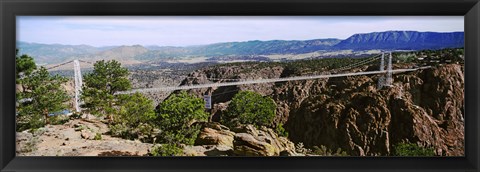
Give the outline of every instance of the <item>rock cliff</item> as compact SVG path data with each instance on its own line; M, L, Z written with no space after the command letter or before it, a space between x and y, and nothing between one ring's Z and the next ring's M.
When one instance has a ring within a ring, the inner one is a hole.
M282 123L289 134L289 139L296 143L302 142L308 147L323 145L332 150L340 148L351 155L368 156L381 156L392 155L393 146L402 142L412 142L421 145L434 148L437 155L458 156L464 155L464 73L463 66L456 64L449 64L406 73L394 74L394 83L391 87L377 88L378 75L360 76L273 83L265 84L245 85L190 91L200 96L209 92L213 93L213 102L217 104L213 110L213 116L222 114L232 96L240 90L252 90L273 98L277 105L277 114L274 125ZM182 84L198 84L214 82L229 82L227 81L211 81L206 78L229 78L236 79L271 78L285 76L284 68L280 66L253 66L249 68L241 65L234 65L226 67L207 68L189 74L198 78L184 80ZM369 70L377 67L367 66L362 68L352 69L359 71ZM219 99L214 97L220 93Z

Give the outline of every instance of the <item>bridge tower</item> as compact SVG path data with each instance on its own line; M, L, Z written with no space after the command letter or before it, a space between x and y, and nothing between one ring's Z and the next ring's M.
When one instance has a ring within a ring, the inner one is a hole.
M75 60L73 61L74 65L74 80L75 98L75 103L74 101L76 112L81 112L80 105L80 97L82 85L83 83L82 78L79 61L77 60Z
M378 82L378 89L382 89L385 83L385 78L383 75L379 77ZM384 53L382 52L381 60L380 63L380 67L379 71L383 71L385 70L384 57Z
M382 89L385 86L392 86L393 82L392 73L392 53L390 52L389 54L387 68L386 76L380 76L378 82L378 89ZM384 54L386 53L382 53L380 65L380 67L379 71L385 71L385 63Z
M389 55L387 69L387 74L386 79L385 86L392 86L393 82L392 73L392 52L390 52Z

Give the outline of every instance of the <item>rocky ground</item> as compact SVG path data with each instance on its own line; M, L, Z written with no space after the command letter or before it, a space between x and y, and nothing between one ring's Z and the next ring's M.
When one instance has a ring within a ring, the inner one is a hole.
M108 135L108 129L107 125L97 119L88 120L86 119L74 119L62 125L48 125L33 132L26 131L22 132L17 132L17 155L20 156L147 156L154 145L149 143L143 143L139 141L126 140ZM194 145L182 145L184 156L301 156L302 154L296 153L294 144L285 137L279 137L272 129L264 128L257 129L251 125L247 125L236 128L232 131L228 128L218 123L203 123L202 130L197 139Z
M141 156L147 154L152 145L147 143L142 143L138 141L125 140L120 138L112 137L106 134L109 130L107 125L98 120L74 119L62 125L48 125L31 133L27 131L21 132L17 132L17 155L20 156L120 156L124 155L135 156Z

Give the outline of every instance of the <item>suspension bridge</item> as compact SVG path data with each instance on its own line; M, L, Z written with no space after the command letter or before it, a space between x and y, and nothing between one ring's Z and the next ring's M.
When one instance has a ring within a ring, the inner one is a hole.
M374 75L381 74L378 81L378 88L380 89L386 86L392 86L393 82L392 75L397 73L408 72L429 68L429 66L407 69L392 69L392 52L388 53L387 67L385 67L385 53L382 53L379 57L378 55L349 65L323 72L319 74L315 74L300 76L296 76L280 78L252 79L253 80L238 79L206 78L210 80L216 80L220 82L207 84L190 85L154 88L142 88L125 91L116 92L115 94L130 94L138 92L142 93L151 92L163 92L179 90L184 90L204 88L219 87L252 84L258 84L280 82L290 81L307 80L327 78L342 77L364 75ZM66 62L46 69L51 69L71 63L73 63L74 70L75 98L75 107L77 112L81 112L80 105L81 103L80 98L82 83L83 85L80 66L80 62L93 64L90 62L79 60L74 60ZM370 64L378 60L380 61L380 67L378 71L365 71L341 73L340 72L364 65ZM197 78L189 76L185 78ZM222 81L230 81L228 82L221 82Z
M381 76L378 82L379 89L385 86L392 86L393 81L392 74L397 73L407 72L414 71L421 69L429 68L429 66L416 68L412 69L400 69L392 70L392 55L390 51L387 66L385 71L385 53L378 57L369 58L365 60L346 66L328 71L322 74L318 74L302 76L298 76L279 78L258 79L250 80L233 79L211 78L206 78L210 80L230 81L234 82L220 82L208 84L189 85L168 87L150 88L143 88L126 91L117 92L116 94L131 94L137 92L143 93L148 92L163 92L179 90L184 90L204 88L219 87L240 85L253 84L259 84L277 82L291 81L306 80L328 78L341 77L363 75L385 74L385 76ZM361 72L347 73L331 74L336 73L371 63L380 59L380 69L377 71L367 71ZM191 78L196 78L194 77L188 77Z
M80 105L81 103L80 96L83 83L83 78L81 73L80 62L91 64L94 64L92 63L87 61L79 60L72 60L63 63L46 68L47 70L51 70L68 64L73 63L74 75L74 104L76 112L80 112L81 110Z

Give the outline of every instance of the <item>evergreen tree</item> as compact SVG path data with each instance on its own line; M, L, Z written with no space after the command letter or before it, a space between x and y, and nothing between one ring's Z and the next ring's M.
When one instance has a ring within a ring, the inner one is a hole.
M181 143L190 145L193 144L200 130L199 126L191 125L198 121L208 121L209 114L205 112L204 107L204 100L188 94L184 90L178 94L174 94L170 97L158 105L157 110L158 115L157 118L157 126L162 130L163 140L167 143Z
M84 81L82 96L82 100L84 101L84 107L91 113L98 116L102 116L106 115L108 118L113 119L113 115L116 111L115 106L116 97L114 93L127 90L131 88L131 84L128 78L129 73L128 69L121 67L120 63L114 60L105 62L106 61L102 60L95 63L93 72L86 74L83 79Z
M33 58L27 55L23 55L19 56L18 53L18 48L16 51L16 77L17 83L19 83L19 79L25 76L26 76L30 75L33 71L37 69L37 67L35 63Z
M267 97L263 97L258 93L250 91L241 91L235 95L229 105L225 114L221 119L222 123L230 127L234 127L240 124L253 124L257 126L270 126L272 123L275 116L276 107L275 103L272 98Z
M49 73L43 66L39 70L29 73L31 74L18 80L24 85L24 91L17 93L17 100L23 100L19 103L17 121L17 130L22 130L32 128L38 128L44 126L45 124L49 124L49 118L48 114L61 111L68 107L65 102L68 101L69 97L66 92L62 87L62 83L66 83L67 79L58 75L52 76Z
M117 104L118 102L119 110L113 121L114 125L110 126L112 135L116 136L120 136L124 138L130 139L134 139L138 138L143 141L152 141L156 136L154 133L154 127L156 116L154 109L152 100L151 100L139 93L136 93L131 95L120 95L119 94Z
M140 93L137 92L131 95L120 95L118 103L120 107L119 106L118 118L116 118L115 122L124 123L128 123L133 126L137 126L143 123L149 123L153 121L156 117L153 104L153 101L149 99Z

